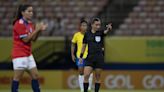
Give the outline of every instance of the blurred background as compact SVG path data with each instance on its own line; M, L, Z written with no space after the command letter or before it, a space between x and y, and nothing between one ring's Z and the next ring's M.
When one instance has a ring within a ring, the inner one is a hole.
M141 92L150 92L153 88L153 92L164 92L164 0L0 0L0 92L9 92L6 90L10 89L10 84L12 77L13 73L12 68L11 54L12 44L12 22L14 18L15 13L19 4L30 3L34 8L34 16L33 21L36 22L43 21L48 23L48 28L46 31L42 32L41 36L37 42L33 43L33 55L36 60L37 64L40 74L40 78L41 88L48 90L51 89L53 90L62 89L66 90L60 92L66 92L71 89L76 90L80 87L78 87L77 75L78 75L76 66L71 59L71 50L70 52L71 41L73 34L78 31L80 19L86 19L89 23L92 18L97 17L101 19L102 23L102 29L104 29L105 25L112 21L113 25L113 29L105 39L104 41L105 51L105 60L104 71L102 77L102 86L103 92L109 92L115 90L121 90L117 92L132 92L132 90L145 90ZM26 74L21 81L21 89L31 89L30 84L30 78Z

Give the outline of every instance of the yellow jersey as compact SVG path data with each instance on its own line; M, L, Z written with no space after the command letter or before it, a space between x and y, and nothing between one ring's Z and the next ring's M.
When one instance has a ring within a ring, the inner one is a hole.
M80 33L82 32L78 32L76 33L75 33L72 39L72 43L78 44L77 45L77 53L76 51L77 58L79 58L81 53L83 42L84 34ZM88 52L88 47L87 45L84 53L83 56L84 60L87 56Z

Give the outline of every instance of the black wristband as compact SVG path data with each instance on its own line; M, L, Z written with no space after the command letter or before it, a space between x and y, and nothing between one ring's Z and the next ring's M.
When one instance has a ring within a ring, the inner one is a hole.
M80 56L81 59L83 57L83 53L81 53Z

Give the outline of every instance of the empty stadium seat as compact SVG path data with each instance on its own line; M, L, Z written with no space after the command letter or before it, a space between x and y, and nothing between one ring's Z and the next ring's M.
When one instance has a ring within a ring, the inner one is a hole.
M130 13L129 14L129 15L124 21L118 29L119 32L116 32L115 31L116 35L145 35L143 36L149 35L147 36L156 35L164 35L163 28L164 22L163 17L164 19L164 11L163 13L164 5L164 1L162 0L140 0L138 3L138 5L134 7L132 12ZM124 31L122 32L119 31ZM128 33L129 31L129 34ZM128 34L125 34L126 33Z
M106 5L108 0L70 0L41 0L43 1L38 0L32 1L34 0L21 0L23 1L17 0L1 0L0 7L0 14L2 17L2 21L1 19L0 25L4 26L5 25L13 25L8 21L12 21L13 19L14 14L17 9L18 4L24 1L25 2L32 4L34 7L34 20L38 20L41 18L46 18L52 15L53 15L54 19L57 17L59 17L61 18L60 22L64 23L64 30L63 35L67 35L64 32L68 33L68 35L72 35L74 32L78 30L77 26L78 26L77 20L80 20L81 17L85 17L90 18L97 15L97 14L101 9L102 11L103 6ZM1 31L3 31L5 32L2 34L0 34L2 36L11 36L12 31L12 27L6 27L7 30L9 30L9 33L3 30L3 27L0 26ZM60 33L61 30L54 30L53 36L54 35L59 35L54 33ZM48 33L45 32L46 37ZM59 31L60 32L55 32L55 31ZM44 36L44 32L42 35ZM67 21L64 20L66 19Z

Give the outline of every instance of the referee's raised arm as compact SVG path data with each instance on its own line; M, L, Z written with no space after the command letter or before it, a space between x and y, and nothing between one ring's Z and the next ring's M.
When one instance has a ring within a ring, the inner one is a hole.
M106 25L106 28L108 29L104 30L104 34L106 35L109 31L112 31L112 23L108 23L110 24Z

